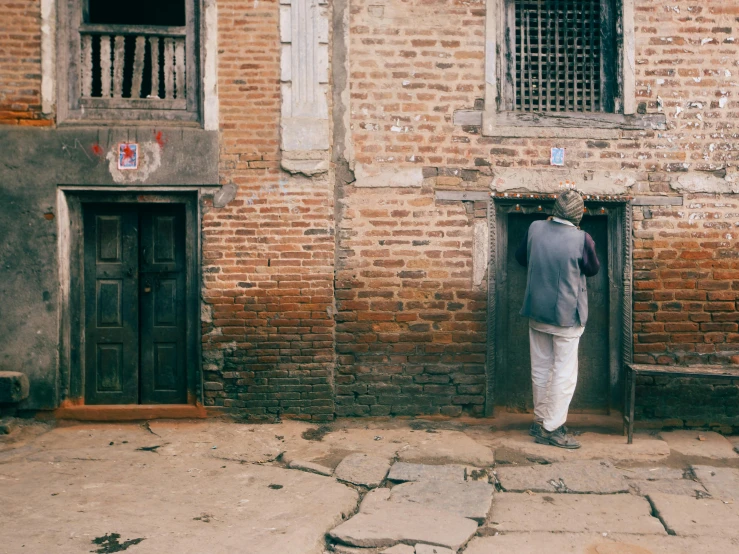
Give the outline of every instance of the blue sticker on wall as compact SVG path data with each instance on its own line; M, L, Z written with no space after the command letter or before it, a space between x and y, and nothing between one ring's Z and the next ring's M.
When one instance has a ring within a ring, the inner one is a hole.
M554 166L564 166L564 162L565 148L558 148L554 147L556 148L551 148L550 164Z

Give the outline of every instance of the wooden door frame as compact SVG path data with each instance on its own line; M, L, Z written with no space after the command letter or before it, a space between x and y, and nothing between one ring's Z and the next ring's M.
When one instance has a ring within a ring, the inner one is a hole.
M60 372L63 400L60 409L70 409L70 414L56 414L60 417L72 417L80 411L72 408L85 406L84 327L84 253L83 210L85 204L183 204L185 209L186 285L187 405L203 408L200 309L201 285L200 262L201 257L200 234L200 211L199 192L197 188L188 188L175 191L165 190L127 191L78 189L70 187L59 190L60 210L60 274L62 290ZM162 413L190 417L198 417L202 414L184 410L167 411L168 407L183 405L129 405L125 407L142 406L152 406L161 408ZM107 406L90 405L96 414ZM113 418L127 419L125 414Z
M631 362L633 357L632 278L632 218L631 197L585 195L585 204L591 215L608 217L608 241L609 331L609 374L608 413L622 401L624 365ZM508 312L508 297L503 293L507 282L508 213L550 213L556 198L555 194L508 193L492 195L488 203L489 253L488 276L487 318L486 385L485 416L495 416L496 395L495 384L501 348L505 348L505 326L502 320Z

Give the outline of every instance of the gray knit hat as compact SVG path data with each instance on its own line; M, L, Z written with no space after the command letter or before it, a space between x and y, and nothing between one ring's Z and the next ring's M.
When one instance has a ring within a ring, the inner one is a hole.
M569 221L578 226L583 216L584 206L584 202L580 194L574 190L568 190L559 195L555 203L552 216Z

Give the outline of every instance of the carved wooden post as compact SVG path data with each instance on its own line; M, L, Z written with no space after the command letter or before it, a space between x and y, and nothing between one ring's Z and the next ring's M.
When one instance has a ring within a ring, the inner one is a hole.
M144 36L137 36L135 42L135 48L132 81L131 94L131 98L138 99L141 95L141 87L143 78L145 51L145 44L146 40Z
M182 37L175 39L175 76L176 98L183 100L186 96L185 57L185 41Z
M114 47L113 70L113 96L116 98L122 98L123 72L125 61L124 48L125 50L125 37L119 35L114 37Z
M151 57L151 91L150 95L153 97L159 97L159 71L160 73L159 46L160 41L159 37L150 37L149 42Z
M164 97L170 99L174 97L174 58L175 54L174 39L170 38L164 38L164 72L165 92Z
M101 96L108 99L111 95L111 44L110 39L111 37L103 35L100 40L101 82L102 87Z
M89 35L82 35L81 47L82 53L81 72L82 97L90 97L92 93L92 37Z

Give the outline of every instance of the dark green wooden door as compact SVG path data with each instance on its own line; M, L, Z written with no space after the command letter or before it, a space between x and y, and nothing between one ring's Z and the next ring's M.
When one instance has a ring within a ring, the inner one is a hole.
M184 209L180 206L118 204L114 205L87 205L84 212L85 346L85 404L153 404L186 402L185 274L186 270L185 248Z
M138 402L139 392L139 337L138 304L138 215L134 207L117 206L113 207L91 206L84 214L85 346L85 386L86 404L129 404Z
M176 207L152 207L143 209L140 215L141 226L140 285L141 331L141 402L146 404L155 403L182 403L186 401L185 346L185 270L184 212Z
M526 268L521 267L514 258L515 250L533 221L548 217L543 214L520 214L512 213L508 215L506 270L498 296L500 305L504 310L497 323L504 326L499 334L495 385L496 395L496 404L515 410L529 411L533 409L528 330L528 320L519 315L526 288ZM587 279L589 312L589 318L579 346L579 373L576 391L571 405L571 409L604 409L608 408L609 376L609 309L607 229L607 217L584 216L580 227L592 236L602 268L597 276Z

